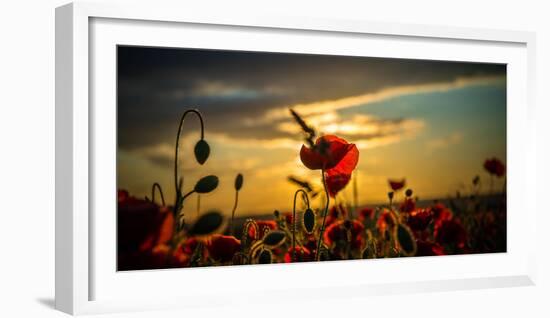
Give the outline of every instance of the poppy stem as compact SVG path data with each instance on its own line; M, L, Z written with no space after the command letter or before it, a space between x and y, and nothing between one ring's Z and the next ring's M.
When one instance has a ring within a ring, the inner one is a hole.
M197 196L197 218L200 214L200 208L201 200L201 196L199 193Z
M356 171L353 175L353 187L354 205L354 213L357 213L358 205L358 195L357 180L357 176L358 172Z
M183 126L184 120L187 115L191 113L195 114L199 118L201 129L201 140L204 139L204 125L202 116L198 110L194 109L190 109L185 111L181 117L179 124L178 129L176 140L175 150L174 169L174 178L176 194L176 198L174 208L174 214L177 215L179 211L180 207L180 201L184 201L181 198L181 187L178 175L178 161L179 145L180 137Z
M310 206L309 199L307 194L303 189L299 189L295 192L294 196L293 205L292 229L292 262L296 262L296 249L295 251L296 243L295 235L296 229L296 201L298 193L302 193L305 199L308 209Z
M155 201L155 195L156 191L154 190L158 189L158 191L160 194L162 205L165 206L165 201L162 189L159 183L155 182L152 186L151 195L153 204Z
M323 220L322 225L320 229L320 233L317 246L316 257L316 261L319 261L320 257L320 253L321 243L322 241L325 228L326 219L330 202L330 199L328 191L326 184L325 173L324 175L325 171L324 169L321 170L322 176L322 180L325 192L326 200L326 202L323 216Z
M235 213L238 203L238 195L239 191L236 191L235 194L234 206L233 206L231 218L230 227L230 235L233 235L234 231L234 217Z
M180 228L183 226L183 214L180 216L181 207L183 207L183 201L192 194L195 193L195 189L187 193L182 197L180 198L176 204L180 207L179 210L174 210L174 221L175 219L174 226L174 239L176 238Z
M494 193L494 177L492 174L490 177L490 193L488 194L493 195Z
M192 190L190 191L183 196L180 201L181 204L187 197L189 197L191 194L195 193L195 190Z

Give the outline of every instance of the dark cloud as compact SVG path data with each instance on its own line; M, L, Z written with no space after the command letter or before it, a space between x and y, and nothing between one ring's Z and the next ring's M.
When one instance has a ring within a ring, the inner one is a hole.
M505 75L505 65L376 58L227 51L183 49L172 49L120 46L118 50L118 103L119 147L129 149L174 140L180 113L190 107L196 107L204 114L209 132L225 133L237 138L253 137L259 139L285 136L285 133L275 130L273 123L250 127L243 124L243 119L261 115L270 109L300 103L305 103L375 92L388 87L450 81L460 77ZM197 129L197 122L190 120L185 126L189 129Z

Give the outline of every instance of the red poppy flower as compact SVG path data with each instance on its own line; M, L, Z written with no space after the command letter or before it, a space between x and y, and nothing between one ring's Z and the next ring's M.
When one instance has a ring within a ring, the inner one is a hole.
M344 219L347 215L347 210L344 205L340 204L339 205L335 205L331 207L328 214L324 225L328 227L331 224L339 220Z
M123 202L129 198L129 194L128 191L120 189L117 191L118 197L118 202L119 204Z
M217 261L225 262L232 261L234 254L240 250L241 246L241 242L233 236L227 236L219 234L213 234L210 238L206 243L207 250L211 258Z
M341 173L351 174L358 161L359 152L355 144L350 144L343 139L332 135L325 135L316 140L314 148L309 148L303 145L300 151L300 157L305 166L313 170L325 169L326 170L337 168L339 169Z
M118 209L117 213L118 241L118 250L123 253L127 252L151 250L155 246L167 243L172 237L173 233L174 219L171 211L166 207L161 207L151 202L135 198L129 195L127 191L122 190L118 192Z
M351 144L341 138L331 135L325 135L317 139L313 148L310 148L303 145L300 151L300 158L303 164L308 168L314 170L324 169L325 174L325 181L329 195L333 197L348 184L352 173L358 162L359 152L355 144Z
M429 208L431 209L434 219L438 222L451 219L453 215L453 214L444 204L440 203L437 203Z
M175 254L187 254L189 255L193 254L199 242L199 240L195 237L189 237L181 243L180 243L176 249Z
M496 158L491 158L493 159L486 159L484 163L484 167L490 174L495 175L498 177L502 177L504 175L505 171L505 165L500 160Z
M258 239L262 239L264 235L264 233L268 230L273 230L277 229L277 225L275 221L271 220L257 220L256 222L258 226L259 232ZM254 227L250 227L248 231L248 236L252 239L256 236L255 229Z
M376 227L378 228L380 234L384 234L387 230L389 230L395 226L396 224L397 226L397 221L395 216L390 210L384 209L381 214L380 214L376 223Z
M150 250L129 252L119 254L117 258L118 270L132 270L155 269L177 267L181 264L175 263L168 245L158 245Z
M327 187L328 192L331 197L335 197L337 193L341 191L349 182L351 178L351 174L342 174L338 173L333 170L329 170L329 171L325 173L325 180Z
M173 261L174 267L183 267L188 266L192 256L195 252L199 242L196 237L189 237L178 245L173 253ZM206 254L203 248L201 252L201 256L203 259Z
M311 261L313 260L311 252L305 247L301 247L297 246L294 248L296 260L294 261L299 262L304 262ZM288 263L292 262L293 255L293 251L292 247L288 249L288 250L284 256L284 263Z
M433 214L432 210L428 209L418 209L411 212L407 220L407 225L414 231L424 231L428 226L433 219Z
M460 250L464 248L466 243L467 235L466 231L459 220L456 217L451 219L442 221L438 223L434 226L434 237L436 242L440 244L449 246L455 250L459 249Z
M445 255L445 253L443 247L436 243L431 242L422 240L417 240L416 245L417 243L417 251L416 256L438 256Z
M348 231L345 224L347 222L351 223L349 227L351 243L351 248L356 249L362 248L363 243L363 239L362 235L364 230L364 226L358 221L354 220L352 221L339 221L332 224L326 228L323 239L327 246L332 246L335 242L348 240Z
M414 199L410 198L405 198L405 199L403 202L400 206L400 210L403 212L409 213L415 210L416 206L416 202Z
M285 221L288 225L292 225L293 221L293 214L289 212L288 212L284 214L284 217Z
M395 180L389 179L388 182L390 186L390 188L394 191L398 191L405 187L406 180L404 178L400 180Z
M358 217L359 221L363 222L366 220L370 220L374 219L375 215L375 209L368 207L361 209Z

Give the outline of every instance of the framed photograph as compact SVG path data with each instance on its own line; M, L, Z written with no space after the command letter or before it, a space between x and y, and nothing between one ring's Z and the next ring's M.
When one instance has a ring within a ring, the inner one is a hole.
M279 16L212 16L187 8L128 7L102 4L70 4L56 9L56 309L73 314L224 304L255 301L322 298L329 295L349 296L534 285L534 251L535 219L534 192L528 190L535 185L533 96L534 78L534 34L528 32L469 29L360 21L308 20Z

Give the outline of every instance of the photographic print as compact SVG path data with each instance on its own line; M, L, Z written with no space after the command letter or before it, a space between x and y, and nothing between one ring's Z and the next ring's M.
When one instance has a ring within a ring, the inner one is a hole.
M303 262L429 256L506 252L506 65L498 64L350 56L126 46L117 46L117 271L134 270Z

